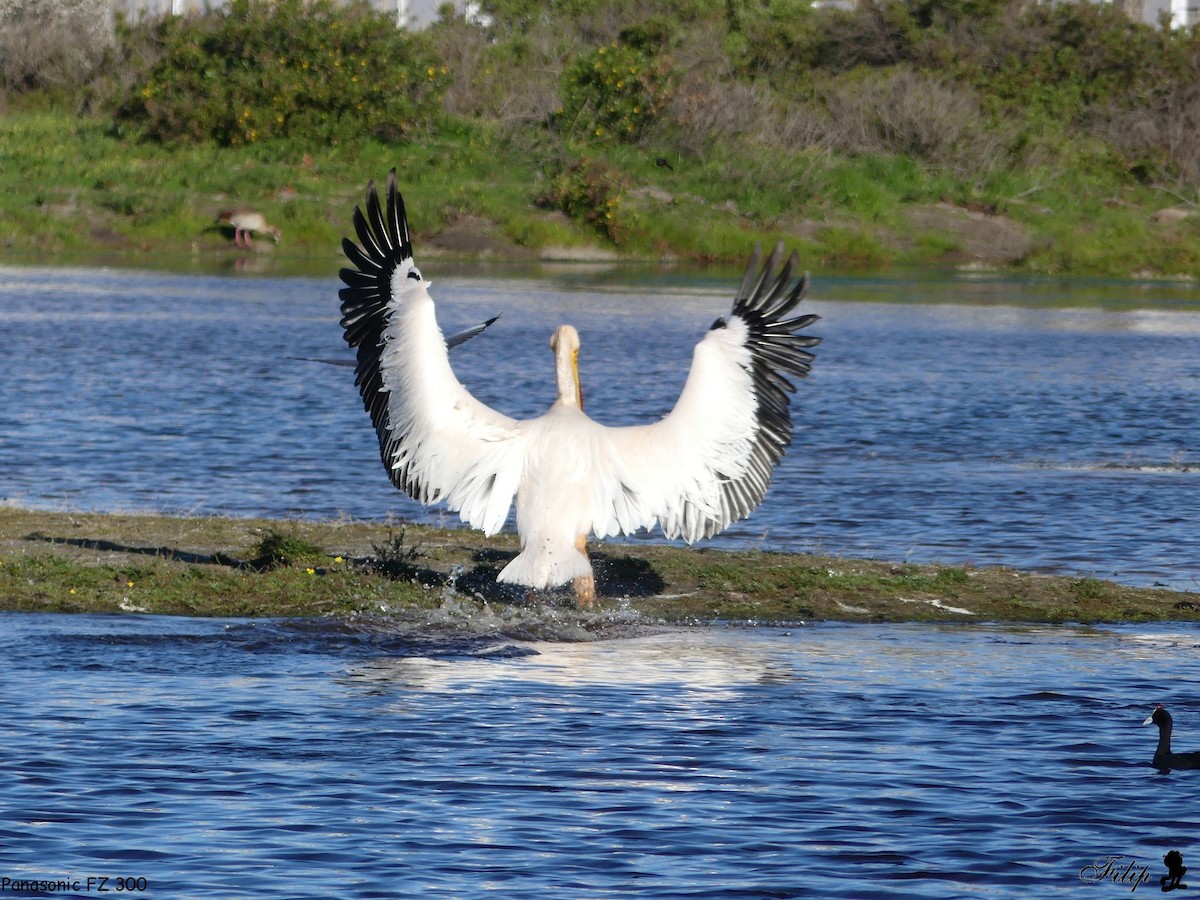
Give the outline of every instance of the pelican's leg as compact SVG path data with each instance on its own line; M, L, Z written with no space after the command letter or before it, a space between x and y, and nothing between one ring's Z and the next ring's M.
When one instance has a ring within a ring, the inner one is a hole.
M574 578L573 583L577 601L577 606L582 609L591 609L596 596L594 574ZM587 557L586 544L587 534L580 534L576 540L576 546L580 553Z
M593 574L576 578L572 581L576 595L578 608L583 609L592 609L595 597L595 584Z

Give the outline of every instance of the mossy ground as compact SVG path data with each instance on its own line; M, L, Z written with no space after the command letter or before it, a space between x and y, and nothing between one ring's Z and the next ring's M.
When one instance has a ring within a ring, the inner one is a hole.
M531 602L524 592L495 584L498 569L516 552L515 535L486 539L472 531L345 521L321 522L30 511L0 506L0 610L54 612L127 612L232 617L399 614L438 607L444 603L519 606ZM744 621L766 624L805 621L889 622L1108 622L1200 619L1200 593L1129 587L1097 579L1034 574L998 567L924 565L764 552L733 552L662 545L595 544L591 554L598 579L599 607L629 609L657 623ZM570 593L556 592L531 601L569 605Z

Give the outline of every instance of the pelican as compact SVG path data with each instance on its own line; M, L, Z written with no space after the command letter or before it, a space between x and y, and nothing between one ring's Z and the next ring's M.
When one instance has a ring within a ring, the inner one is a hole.
M517 420L480 403L454 376L427 282L415 264L408 223L394 168L387 178L385 212L373 181L368 184L364 211L356 206L352 220L359 244L345 237L342 247L353 268L342 268L340 298L345 341L357 351L356 383L379 440L381 458L394 485L422 504L441 503L490 537L502 528L514 503L521 550L496 579L538 591L572 583L579 607L591 607L595 597L594 575L586 551L587 540L660 527L666 537L692 541L710 537L749 514L764 497L773 469L793 437L788 395L796 389L787 376L807 376L819 338L797 334L819 317L791 314L807 291L808 275L793 278L798 262L794 252L784 265L782 242L763 264L756 247L729 315L718 319L695 347L688 377L672 411L654 424L607 428L585 415L578 372L579 334L570 324L559 327L551 337L558 397L543 416Z
M279 227L268 224L263 214L252 210L224 210L218 213L217 222L222 225L228 225L234 227L234 237L235 245L254 248L250 233L269 234L277 244L280 240L281 234Z

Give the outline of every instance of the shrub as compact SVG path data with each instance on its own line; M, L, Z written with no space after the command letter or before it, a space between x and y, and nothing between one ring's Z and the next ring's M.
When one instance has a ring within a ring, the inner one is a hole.
M625 186L624 180L615 168L602 160L584 157L557 164L551 171L550 187L537 198L538 205L560 210L572 218L585 223L616 244L620 244L626 235L622 219L621 196Z
M436 115L447 73L421 36L396 28L390 19L360 2L341 7L328 0L233 0L227 8L177 22L169 31L164 55L124 109L123 117L143 126L146 136L165 141L197 141L211 139L222 145L237 146L275 138L290 138L319 143L338 143L368 135L395 141Z
M1137 180L1167 187L1200 200L1200 142L1196 137L1200 132L1200 85L1193 84L1182 89L1165 91L1152 97L1141 107L1123 108L1107 105L1096 110L1089 120L1089 128L1116 151L1125 170Z
M713 146L714 141L735 141L739 136L777 146L776 142L759 137L773 130L771 125L781 119L775 94L765 82L745 83L737 80L713 81L696 77L687 79L676 93L671 104L670 115L676 130L675 139L682 151L700 156ZM811 143L806 135L799 146L806 146Z
M682 146L698 154L715 141L730 141L777 150L910 157L925 165L948 168L955 174L977 178L1009 163L1008 128L987 119L972 88L944 81L904 65L878 70L860 70L835 76L815 76L809 97L790 100L761 82L752 86L737 82L690 86L679 94L671 110Z
M850 11L832 7L814 9L800 0L773 0L754 15L743 15L740 25L742 35L741 68L747 74L765 74L775 85L798 82L803 84L812 69L841 73L861 66L874 67L888 66L913 58L920 35L916 26L901 4L893 2L861 2Z
M955 52L959 71L975 80L979 89L1009 103L1011 109L1039 108L1056 117L1075 121L1088 104L1103 100L1135 97L1159 80L1165 60L1163 43L1171 38L1109 6L1071 3L1034 6L1012 21L996 21L972 39L963 40Z
M1034 6L1015 17L977 23L957 34L941 55L955 59L951 68L961 80L972 80L981 96L1004 116L1022 122L1031 134L1061 144L1065 138L1101 138L1123 161L1127 170L1144 181L1200 188L1200 156L1194 134L1200 111L1200 30L1155 28L1131 19L1113 6L1072 3Z
M255 554L249 565L257 569L267 570L321 560L327 558L324 550L294 532L288 533L272 528L264 536L255 548Z
M17 93L36 88L73 89L85 86L105 61L115 44L110 4L104 0L0 0L0 71L4 90Z
M593 141L615 140L629 142L636 141L660 113L670 96L671 68L664 56L645 47L615 42L580 56L563 74L560 87L562 107L556 118L559 128L569 135Z
M416 576L418 572L417 562L426 555L422 543L406 543L406 530L402 527L397 533L389 529L387 541L380 543L373 543L374 558L373 569L392 578L403 579L410 579Z
M509 130L525 129L531 124L543 128L558 106L558 83L562 68L559 58L559 36L544 28L503 41L494 40L485 28L458 15L445 15L427 32L440 57L451 73L444 97L444 107L447 114L488 119Z
M971 88L950 83L904 66L898 66L867 77L851 79L843 77L827 84L818 92L829 115L829 131L823 144L828 148L851 155L872 154L909 156L928 165L945 167L962 176L988 172L1007 162L1004 126L986 121L977 98Z

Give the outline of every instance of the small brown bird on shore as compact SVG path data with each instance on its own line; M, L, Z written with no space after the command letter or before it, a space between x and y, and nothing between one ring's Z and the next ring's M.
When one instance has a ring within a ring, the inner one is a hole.
M251 233L270 235L277 244L280 239L281 233L278 227L268 224L265 218L262 214L252 210L223 210L218 215L217 220L218 224L234 227L234 244L241 247L253 248Z

